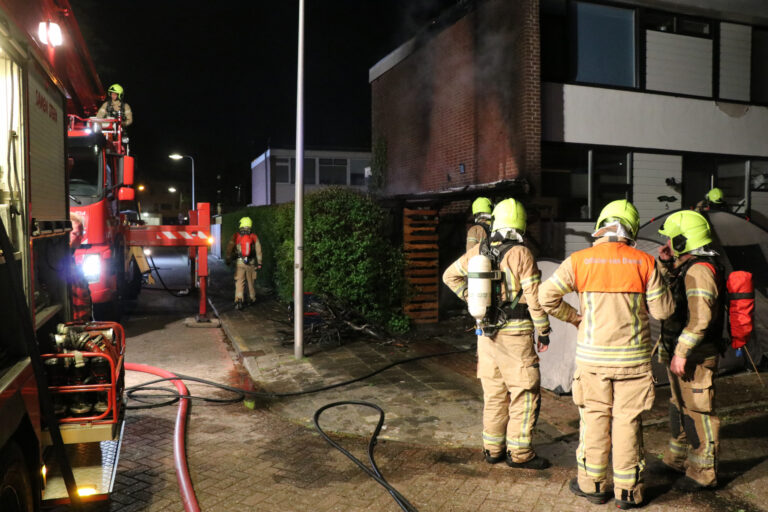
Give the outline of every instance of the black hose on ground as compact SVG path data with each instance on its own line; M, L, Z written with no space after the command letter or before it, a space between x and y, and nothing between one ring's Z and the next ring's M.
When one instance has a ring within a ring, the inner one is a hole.
M175 379L165 378L152 380L139 385L126 388L128 397L147 405L127 406L131 409L155 408L172 404L183 398L219 403L234 403L243 400L247 397L264 398L268 399L290 397L311 394L341 387L365 380L398 365L430 358L438 357L468 352L474 350L476 346L472 345L470 348L423 355L396 361L363 376L318 388L301 391L278 393L243 390L239 388L196 377L176 373ZM170 380L183 380L199 383L234 393L235 397L227 399L223 399L190 395L184 396L180 395L175 391L165 388L149 387L150 385ZM156 398L168 398L172 398L163 402L154 402L149 399ZM149 390L164 392L146 394L142 392Z
M173 290L168 287L162 278L159 269L155 263L153 258L151 254L149 254L149 259L151 262L151 266L150 271L154 270L155 274L158 278L164 290L171 294L172 296L177 297L187 296L189 293L189 289L177 290Z
M385 415L384 411L377 405L369 402L357 401L340 401L327 404L316 411L313 416L313 422L316 429L325 440L327 442L351 460L367 474L386 489L403 511L408 512L418 512L418 510L396 489L388 483L381 473L374 459L374 448L377 442L378 436L383 426ZM331 408L338 407L344 405L359 405L375 409L379 412L379 420L375 429L369 441L367 451L371 468L369 468L358 459L328 436L322 429L319 424L319 419L322 413Z
M327 404L316 411L313 417L314 426L326 441L350 459L372 478L385 488L404 512L419 512L416 508L398 491L388 483L381 473L375 461L373 451L384 422L384 411L377 404L355 401L343 401ZM126 393L129 398L143 403L142 405L126 406L126 409L148 409L171 405L182 399L194 399L214 403L235 403L243 400L247 397L274 398L297 396L324 391L362 381L398 365L425 359L468 352L475 349L474 345L466 349L457 350L413 357L394 362L363 376L343 382L304 391L281 393L270 393L250 391L204 379L175 373L174 378L161 378L149 381L139 385L126 388ZM328 409L343 405L359 405L375 409L380 413L379 421L368 443L368 455L372 470L367 467L350 453L329 437L322 429L319 424L320 415ZM196 382L233 393L235 396L228 398L204 397L182 394L175 390L150 385L162 382L179 380ZM161 402L153 402L158 398L169 398ZM142 393L146 391L152 391L151 395Z

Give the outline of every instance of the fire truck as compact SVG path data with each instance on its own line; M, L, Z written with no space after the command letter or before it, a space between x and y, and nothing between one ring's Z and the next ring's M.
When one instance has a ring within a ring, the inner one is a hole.
M71 302L72 260L69 242L72 227L68 197L66 138L69 112L85 117L101 96L101 87L67 0L0 0L0 196L0 334L0 511L31 511L49 505L107 499L115 476L125 409L123 399L125 336L121 325L109 322L73 323Z
M94 316L99 319L118 319L120 315L120 298L136 298L141 288L143 275L150 270L141 247L127 245L126 233L136 220L121 212L133 207L134 193L133 185L134 159L128 153L121 118L86 118L70 114L67 130L67 160L69 167L69 194L71 219L83 225L83 244L75 251L75 261L82 269L89 283L91 299L94 305Z

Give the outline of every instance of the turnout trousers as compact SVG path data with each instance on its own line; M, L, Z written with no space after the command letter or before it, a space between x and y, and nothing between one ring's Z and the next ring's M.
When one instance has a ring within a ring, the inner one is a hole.
M245 283L247 282L250 301L254 301L256 298L254 283L256 276L256 271L255 266L246 263L241 259L237 259L236 268L234 276L235 284L235 301L242 301L244 297L244 293Z
M484 399L483 420L483 446L493 457L502 454L505 450L512 461L520 463L528 461L536 455L532 445L532 433L538 417L540 406L540 383L539 360L533 346L533 335L529 333L518 335L499 333L494 339L482 336L478 337L478 361L477 376L481 381Z
M576 454L579 486L583 492L605 492L607 488L609 456L613 454L613 470L614 494L617 499L642 503L644 489L642 475L645 465L643 445L641 413L652 408L655 393L653 380L650 368L639 373L637 368L600 368L594 367L576 369L573 384L573 400L579 408L580 420L580 436Z
M716 475L719 446L719 433L720 421L713 409L714 395L713 377L717 367L717 356L692 367L683 379L673 374L667 368L671 392L670 403L670 438L664 455L663 462L704 486L715 486L717 482Z

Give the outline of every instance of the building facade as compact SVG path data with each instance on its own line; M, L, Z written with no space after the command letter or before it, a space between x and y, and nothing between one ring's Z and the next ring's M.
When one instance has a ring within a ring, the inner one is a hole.
M308 151L304 152L303 182L305 194L328 186L348 186L362 190L366 190L366 171L370 175L371 154L367 152L329 151ZM252 186L250 206L272 205L293 201L295 196L296 162L294 150L280 149L269 149L251 162Z
M536 221L532 227L543 255L560 258L591 243L588 235L603 205L619 197L634 201L644 222L666 211L695 205L713 185L722 188L731 207L768 226L768 77L768 2L757 0L584 1L578 0L480 0L459 3L420 35L390 53L369 70L373 110L373 143L386 147L385 193L398 196L470 186L479 188L503 180L525 180L529 193L522 199ZM441 222L453 212L466 212L468 200L440 203Z

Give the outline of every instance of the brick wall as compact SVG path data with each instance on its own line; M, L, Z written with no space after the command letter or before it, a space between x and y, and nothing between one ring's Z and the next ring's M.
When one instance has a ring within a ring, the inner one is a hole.
M396 194L441 190L465 185L489 183L502 179L527 177L538 191L540 160L540 97L538 3L534 0L487 0L479 2L475 10L426 40L418 49L372 82L373 140L383 139L387 146L387 170L385 193ZM464 165L464 173L460 173L460 164Z

